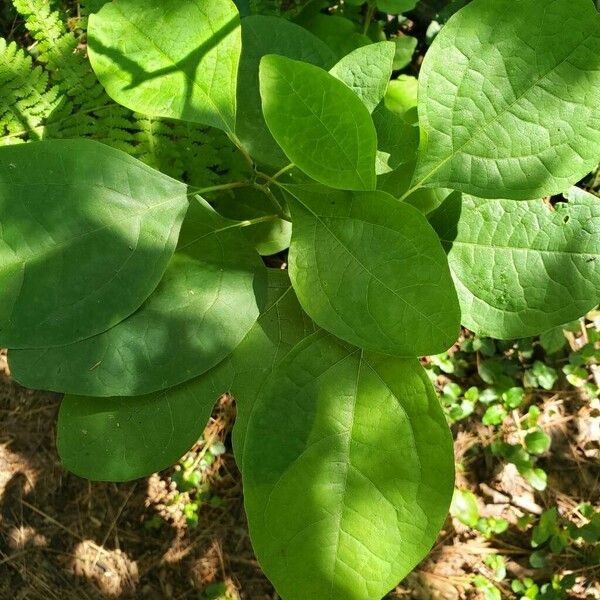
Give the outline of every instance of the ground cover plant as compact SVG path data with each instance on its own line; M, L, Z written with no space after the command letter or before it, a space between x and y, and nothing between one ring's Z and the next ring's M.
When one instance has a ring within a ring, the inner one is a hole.
M596 167L600 154L600 19L592 1L519 2L476 0L457 10L436 36L420 69L418 103L411 78L390 79L413 42L377 41L386 31L375 15L410 10L415 2L347 7L326 15L320 3L289 7L285 17L259 7L228 2L114 0L91 5L86 47L95 77L77 80L80 93L62 94L70 69L51 70L62 47L74 73L83 73L84 58L74 51L75 36L43 29L53 16L33 9L31 31L41 39L37 67L14 46L4 46L4 76L11 81L1 120L8 141L40 140L1 148L0 345L8 347L12 376L26 386L66 393L59 416L58 448L65 467L86 478L122 481L144 476L175 463L199 438L221 392L230 391L238 403L232 443L242 475L251 537L260 564L283 598L380 598L415 566L431 547L446 516L454 488L452 441L446 418L419 356L440 355L457 340L461 323L480 336L509 339L542 334L584 315L598 303L599 214L596 195L573 186ZM501 442L492 447L539 490L545 480L531 456L546 451L544 433L532 430L523 450ZM482 417L491 426L524 398L514 385L500 392ZM479 399L474 391L463 398L451 385L445 394L457 401L451 419L461 416ZM529 376L543 382L549 372L534 364ZM583 377L576 363L566 377ZM503 362L484 371L491 380ZM361 15L361 30L348 16ZM26 78L13 77L20 65Z

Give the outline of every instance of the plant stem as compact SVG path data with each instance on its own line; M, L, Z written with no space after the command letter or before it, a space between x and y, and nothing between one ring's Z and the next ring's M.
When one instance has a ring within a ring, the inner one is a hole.
M273 193L268 186L269 185L254 184L255 188L260 190L266 195L274 209L282 220L291 221L284 212L283 208Z
M198 189L188 193L188 195L199 195L211 192L228 190L237 188L246 187L251 184L247 181L239 181L230 183L217 185Z
M252 158L248 153L243 146L241 142L234 133L227 133L230 140L236 147L240 152L253 171L255 170L255 164Z
M295 167L295 163L290 163L290 164L284 167L272 176L267 179L267 183L271 183L275 181L281 177L281 176Z
M398 200L403 201L413 193L422 187L421 182L411 187L402 194Z
M366 35L374 15L376 7L373 0L369 0L369 2L365 16L363 30L363 34Z
M204 445L198 453L190 468L185 471L189 471L187 472L192 472L196 470L200 462L204 457L212 444L215 440L217 436L213 435L208 439L204 440Z
M246 227L251 226L265 222L273 221L282 218L277 213L272 215L268 215L248 220L242 221L239 223L239 227Z

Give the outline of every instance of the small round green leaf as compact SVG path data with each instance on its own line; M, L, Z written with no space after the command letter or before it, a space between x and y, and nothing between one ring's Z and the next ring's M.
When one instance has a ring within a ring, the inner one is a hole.
M265 572L285 600L379 600L422 559L431 547L447 513L453 489L452 439L433 387L416 359L405 360L368 354L343 344L321 331L301 342L276 368L259 395L247 431L243 465L245 504L253 547Z
M453 496L450 511L453 517L457 518L462 523L470 527L475 527L480 517L479 509L476 497L471 491L456 489Z
M260 65L260 90L264 117L273 136L292 163L316 181L337 189L372 190L376 186L375 163L377 143L374 125L367 109L355 93L339 80L316 66L275 55L264 56Z
M566 202L557 203L554 208L541 200L518 202L507 200L484 200L454 193L430 218L448 251L448 259L460 300L463 325L482 336L509 339L532 336L582 316L598 303L600 282L600 199L581 191Z
M600 16L592 0L474 0L455 14L439 33L426 56L419 78L419 117L426 136L413 184L434 187L447 187L487 198L533 199L558 193L574 184L597 165L600 154Z
M237 223L222 218L204 202L194 201L182 230L178 249L158 287L138 311L108 331L75 344L54 348L11 351L9 357L12 373L16 380L29 387L89 396L134 396L168 388L202 374L223 360L241 341L256 321L266 299L266 271L258 256L245 240Z
M357 193L336 191L312 185L286 187L291 195L290 207L294 223L289 258L290 277L303 308L316 323L344 340L369 350L397 356L415 356L441 353L454 343L458 335L460 318L458 302L443 249L435 233L423 215L414 208L382 192Z
M116 0L108 3L97 13L89 16L88 49L93 69L107 92L115 101L135 111L149 115L186 120L209 125L233 132L235 126L237 73L241 49L241 34L238 10L232 0Z
M525 444L528 451L534 454L542 454L550 448L551 442L551 438L544 432L540 430L528 433L525 437Z
M186 186L150 168L124 153L90 140L51 140L0 148L0 346L22 348L67 344L90 337L114 326L136 310L157 286L175 249L180 226L188 206Z

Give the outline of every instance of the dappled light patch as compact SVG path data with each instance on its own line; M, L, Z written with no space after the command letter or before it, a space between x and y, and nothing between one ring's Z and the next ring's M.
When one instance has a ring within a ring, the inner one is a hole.
M76 545L73 551L73 559L71 567L75 575L94 582L101 594L110 597L117 597L134 593L139 581L138 565L127 556L127 554L118 549L108 551L90 540L86 540Z

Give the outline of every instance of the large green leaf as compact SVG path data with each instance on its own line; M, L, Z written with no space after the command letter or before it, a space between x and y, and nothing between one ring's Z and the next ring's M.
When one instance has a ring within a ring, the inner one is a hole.
M243 48L239 71L238 102L238 110L236 128L236 134L252 157L259 162L275 167L282 166L289 162L269 131L263 118L259 86L259 65L262 57L269 54L275 54L298 60L328 69L334 64L335 60L333 53L325 43L305 29L283 18L256 15L242 20L242 32Z
M119 103L133 110L149 115L179 119L210 125L232 132L235 126L237 74L241 48L241 35L239 14L232 0L116 0L107 4L96 14L89 16L88 49L93 69L110 96Z
M365 105L371 114L384 97L391 76L395 52L395 43L385 41L358 48L343 58L329 71L332 75L344 83L353 90Z
M113 326L135 311L157 286L174 251L180 226L187 208L186 186L148 167L124 153L93 141L81 140L39 142L0 149L0 345L17 348L66 344L92 336Z
M463 324L480 335L506 339L535 335L584 315L598 303L600 284L600 199L580 190L567 202L559 202L554 208L541 200L518 202L507 200L482 200L467 195L453 194L430 218L448 250L448 257L461 304Z
M591 0L474 0L451 18L436 38L425 58L419 80L419 117L427 135L413 184L434 187L448 187L486 198L534 199L563 191L595 167L600 157L600 17Z
M347 86L325 71L315 66L274 55L263 56L260 67L260 89L264 117L273 136L291 161L312 178L328 186L341 189L364 190L374 189L376 184L375 166L376 144L376 132L368 111L359 98Z
M244 238L237 223L221 217L203 202L194 201L181 232L179 247L158 287L138 311L108 331L75 344L54 348L11 351L9 356L12 374L16 380L29 387L90 396L139 395L171 387L201 374L219 363L238 345L254 324L265 301L266 287L266 272L258 256Z
M240 458L249 413L263 381L278 361L300 340L315 329L300 308L285 271L269 270L269 300L266 309L238 347L223 361L203 375L173 388L144 396L101 398L66 395L59 413L57 446L63 465L76 474L89 479L117 481L135 479L165 468L178 460L200 437L218 397L225 392L233 393L236 399L237 414L233 435L236 458Z
M379 600L423 558L432 545L446 515L453 491L454 475L451 436L437 398L428 377L416 359L407 360L368 354L344 345L320 331L299 344L275 370L260 393L248 427L243 464L245 503L253 546L263 569L285 600Z
M289 258L290 277L303 308L316 323L344 340L366 349L398 356L414 356L440 353L453 344L459 332L460 318L458 303L444 251L435 233L423 215L414 208L382 192L353 193L329 190L318 186L288 186L288 190L293 196L290 206L294 223Z

